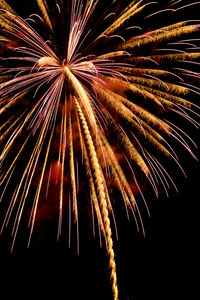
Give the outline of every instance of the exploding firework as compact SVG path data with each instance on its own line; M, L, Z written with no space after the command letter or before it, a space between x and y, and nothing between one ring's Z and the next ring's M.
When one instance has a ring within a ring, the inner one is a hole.
M30 229L28 246L44 199L46 203L54 198L53 207L57 214L58 224L58 240L61 234L64 217L69 219L69 245L71 237L71 228L74 223L77 229L77 246L79 252L79 220L83 203L90 209L93 219L93 223L97 222L100 236L104 236L109 259L110 274L114 299L118 300L118 292L115 257L113 248L112 225L116 228L113 207L119 205L115 194L119 193L127 214L131 211L139 228L139 220L144 231L137 198L141 197L148 211L140 183L145 180L153 189L157 197L159 186L168 196L168 189L171 184L177 190L175 183L166 169L166 162L172 162L183 171L170 141L177 141L195 158L190 145L194 143L190 136L176 124L177 118L183 118L197 127L197 105L190 100L194 94L199 94L199 89L194 83L198 73L187 66L197 65L200 57L198 42L199 22L192 20L185 20L149 29L150 20L163 13L169 13L173 20L174 14L198 3L179 1L170 1L166 9L155 9L156 3L147 1L127 1L126 5L121 1L111 1L107 8L102 7L103 0L36 1L41 14L34 13L26 19L21 18L6 1L1 0L0 21L1 69L0 84L1 146L0 161L1 167L0 184L2 189L1 200L5 214L2 224L1 232L12 221L12 250L14 245L20 224L27 221ZM143 20L143 26L138 26L138 20ZM10 196L10 202L5 201Z

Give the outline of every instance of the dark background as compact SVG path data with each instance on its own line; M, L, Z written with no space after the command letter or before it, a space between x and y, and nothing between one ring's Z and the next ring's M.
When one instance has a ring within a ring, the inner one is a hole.
M199 197L199 185L200 163L191 159L179 146L180 161L184 167L188 176L187 180L180 174L175 179L179 192L170 191L170 198L162 196L158 199L151 192L146 197L152 217L148 218L147 214L143 216L146 233L146 237L137 231L132 217L129 222L125 216L118 220L119 240L114 243L116 257L119 291L121 300L167 299L181 299L187 292L190 299L194 299L194 294L198 298L197 284L194 279L198 274L199 215L198 207ZM105 247L99 248L98 237L93 239L91 229L87 236L80 236L80 254L77 255L75 245L69 250L64 236L60 243L56 243L56 236L41 240L42 233L37 229L35 239L28 250L20 244L10 254L10 235L5 231L0 238L0 294L7 298L11 297L42 298L47 299L53 296L56 299L92 299L96 300L100 299L111 300L112 296ZM200 147L200 132L196 130L190 133ZM190 14L195 16L199 13L195 10L190 10ZM194 150L195 154L199 159L199 150ZM23 5L23 10L27 9ZM19 238L23 239L23 235Z
M172 193L169 199L163 199L147 198L152 215L151 219L143 216L146 232L146 237L136 231L134 221L121 220L117 220L119 225L119 240L114 244L115 248L120 299L124 300L163 299L180 299L187 293L192 297L198 295L199 234L199 213L198 209L199 195L199 176L200 168L199 163L191 165L188 174L188 179L179 181L179 194ZM75 247L68 249L66 235L66 243L57 243L54 236L51 242L32 242L30 248L16 246L13 253L9 253L10 237L4 232L0 239L0 263L1 269L0 278L1 294L19 297L34 297L48 299L54 294L55 299L112 299L107 262L108 262L105 249L99 247L98 239L89 239L85 236L80 237L80 254L77 255ZM23 239L22 235L17 239Z

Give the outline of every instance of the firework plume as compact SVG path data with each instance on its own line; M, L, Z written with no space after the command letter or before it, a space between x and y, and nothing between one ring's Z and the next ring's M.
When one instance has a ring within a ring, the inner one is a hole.
M167 193L170 185L177 189L176 185L166 169L166 161L172 162L183 171L171 142L177 141L195 158L191 148L192 141L189 135L176 125L177 118L183 118L197 127L198 108L191 95L198 94L199 89L194 83L198 73L188 66L197 65L200 57L198 42L199 22L192 20L186 20L170 23L175 14L197 4L190 1L169 1L165 8L152 1L110 1L106 8L104 0L80 0L58 1L39 0L35 1L40 12L32 14L26 19L21 18L5 0L0 1L0 42L1 50L0 99L0 139L1 143L0 162L0 180L2 209L5 213L1 231L12 222L12 250L14 245L20 224L26 221L29 226L29 246L41 203L54 197L58 223L58 240L61 234L64 217L69 218L69 245L71 234L71 226L75 224L77 231L77 247L79 252L79 221L82 203L89 203L92 214L98 225L99 231L104 237L109 259L110 275L114 300L118 299L117 275L111 227L116 227L113 207L118 204L114 194L120 192L122 201L128 215L132 211L139 229L139 221L144 232L137 198L141 198L147 208L140 183L141 179L151 185L157 197L159 186ZM168 24L150 27L151 20L164 13L169 13Z

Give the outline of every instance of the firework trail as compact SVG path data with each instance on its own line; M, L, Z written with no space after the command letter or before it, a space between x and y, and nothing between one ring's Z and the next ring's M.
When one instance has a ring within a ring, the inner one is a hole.
M195 5L200 2L169 1L165 9L153 1L125 1L111 1L106 10L102 8L103 0L88 0L54 1L40 0L36 1L41 14L32 14L26 19L21 18L6 1L1 0L0 7L1 48L0 103L1 124L0 183L2 189L1 198L5 212L1 232L12 221L12 249L13 249L20 224L29 215L28 223L30 230L28 246L30 242L40 205L44 198L50 199L49 189L54 185L58 218L58 240L61 234L65 210L69 210L69 246L71 233L71 214L77 229L77 247L79 252L79 208L82 201L91 202L91 211L95 213L99 229L104 237L109 258L109 266L114 300L118 300L118 292L115 257L113 247L111 224L115 224L112 189L117 188L128 214L129 209L133 214L138 228L138 217L144 230L135 194L145 200L137 178L143 176L158 196L158 185L168 194L168 189L171 185L178 189L166 169L164 161L171 161L183 171L175 151L169 142L173 140L177 141L195 158L191 148L194 143L188 134L176 125L177 118L183 118L198 128L198 106L190 101L190 95L199 95L199 89L194 83L200 74L189 66L198 66L200 55L198 44L199 22L194 20L186 20L167 24L159 28L143 28L137 25L138 20L143 20L144 27L154 18L167 13L173 18L174 14ZM82 185L87 190L85 198L79 196ZM10 196L9 204L4 200Z

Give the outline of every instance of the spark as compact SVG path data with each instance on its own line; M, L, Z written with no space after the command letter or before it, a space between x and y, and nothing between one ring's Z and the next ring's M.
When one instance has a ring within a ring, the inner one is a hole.
M71 247L72 226L76 227L77 254L80 252L80 223L81 217L80 204L85 201L90 204L93 236L97 235L95 229L95 220L97 220L100 247L103 247L102 236L108 253L110 276L114 300L118 300L119 296L112 228L113 226L118 240L117 220L115 218L115 205L121 197L128 220L132 215L135 220L137 231L141 229L145 237L145 230L138 203L141 198L149 216L150 214L141 182L137 178L137 173L141 174L155 192L155 196L159 197L159 185L163 190L168 198L170 186L179 191L164 160L172 162L186 175L175 149L170 145L172 139L195 159L197 158L191 147L198 147L189 134L176 123L177 117L181 117L197 128L200 126L197 120L200 116L198 112L199 106L193 102L194 95L200 96L198 85L199 72L186 68L180 68L180 63L191 66L199 66L199 20L186 20L173 24L168 20L166 26L154 30L145 28L145 24L162 14L176 15L181 11L200 4L200 2L185 3L181 0L170 1L168 7L155 8L158 3L153 1L147 3L142 0L128 1L126 8L122 1L111 1L100 17L99 10L104 0L70 0L69 7L62 1L36 0L40 13L32 13L25 19L19 16L5 0L1 0L0 7L1 50L0 83L0 113L2 120L0 127L1 150L0 155L0 185L2 190L0 201L7 207L1 227L1 232L12 223L12 217L15 213L11 234L12 238L11 252L14 247L23 217L29 212L29 229L28 248L30 245L42 199L49 201L51 186L55 187L58 225L57 240L61 237L64 218L68 217L68 243ZM134 23L134 18L142 15L143 27ZM12 193L9 203L5 203L10 188ZM87 195L84 199L79 195L83 188ZM120 193L120 198L113 193L113 187ZM59 19L54 23L54 17Z

